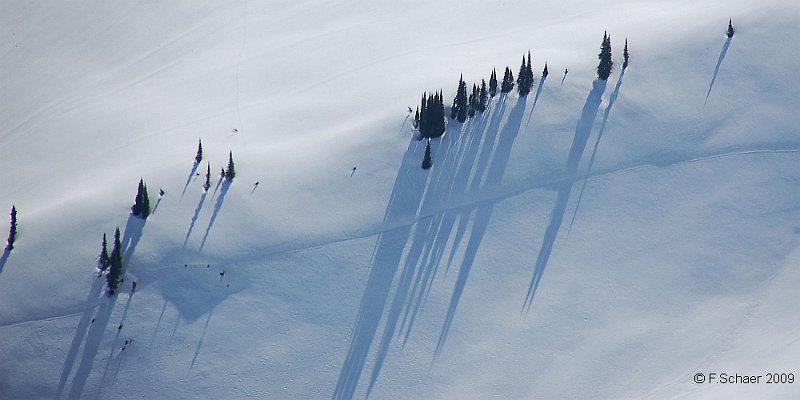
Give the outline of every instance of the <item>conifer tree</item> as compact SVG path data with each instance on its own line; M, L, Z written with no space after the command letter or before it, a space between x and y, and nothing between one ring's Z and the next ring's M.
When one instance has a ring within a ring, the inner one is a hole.
M17 229L17 210L13 204L10 214L10 224L9 233L6 246L6 250L11 251L13 248L16 237Z
M203 186L205 192L206 190L206 193L209 189L211 185L210 180L210 163L208 163L207 166L207 170L205 182Z
M514 78L512 73L509 67L506 67L503 80L501 84L501 93L509 93L514 87Z
M468 115L470 118L474 117L479 105L479 91L477 85L473 84L472 92L469 97L469 106Z
M465 122L467 118L468 113L469 101L468 97L466 84L463 80L463 75L459 78L459 83L455 99L455 103L456 119L461 123Z
M201 140L199 139L198 143L198 147L195 159L196 163L197 164L198 164L202 161L203 157L202 144Z
M478 111L482 113L486 110L488 101L488 95L487 88L485 80L482 80L482 81L479 93Z
M492 99L497 93L497 84L498 84L495 67L494 69L493 67L490 77L489 84L489 95Z
M735 31L732 25L732 19L729 19L729 24L726 32L726 36L727 38L731 38L734 36L735 32Z
M542 78L546 78L549 74L547 63L546 62L543 70L542 73ZM540 83L541 85L541 82Z
M425 152L424 157L422 163L422 169L426 170L431 168L432 166L432 162L430 144L430 140L428 140L426 144Z
M227 181L232 182L232 181L235 177L235 173L234 162L232 156L232 150L229 154L229 160L228 167L225 173L225 177Z
M623 63L622 67L624 71L625 70L629 64L629 55L627 38L626 37L623 53Z
M526 96L530 91L533 85L533 75L531 63L531 56L529 51L528 53L527 61L525 56L523 55L519 73L517 79L517 86L518 92L520 96Z
M140 179L134 204L131 208L131 213L135 216L145 219L149 216L150 212L150 204L149 197L147 192L147 188L142 179Z
M602 80L607 80L612 71L613 65L611 49L610 34L609 36L605 31L603 41L601 46L601 50L598 56L600 61L597 70L598 74L598 78Z
M107 244L106 235L104 232L103 237L101 251L99 256L97 268L101 271L106 271L110 264L109 254L107 248Z
M419 125L420 139L439 137L445 132L445 123L443 97L441 90L432 94L424 93L421 104ZM452 113L455 114L455 108Z
M120 240L120 234L119 227L117 227L115 232L114 243L110 257L107 278L106 276L107 281L108 295L113 296L116 292L121 279L123 265L121 252L122 252Z
M419 125L420 114L419 107L417 107L415 112L413 125L415 129L417 129Z

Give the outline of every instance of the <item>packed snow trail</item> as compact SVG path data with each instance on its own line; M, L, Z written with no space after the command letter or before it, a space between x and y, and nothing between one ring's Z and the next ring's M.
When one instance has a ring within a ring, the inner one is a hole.
M551 213L550 222L547 228L536 262L533 276L530 283L523 306L525 313L529 312L539 283L546 267L567 207L569 197L573 184L571 180L560 184L555 204ZM581 157L584 151L606 87L607 81L596 79L584 105L580 119L575 130L575 134L568 157L565 169L566 175L571 175L577 172Z

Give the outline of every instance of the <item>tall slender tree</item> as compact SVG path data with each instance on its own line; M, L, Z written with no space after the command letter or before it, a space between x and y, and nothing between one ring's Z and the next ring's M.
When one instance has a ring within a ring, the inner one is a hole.
M735 30L732 25L732 19L729 19L729 23L728 27L726 31L726 36L727 38L731 38L734 36L735 32Z
M455 99L455 103L456 119L462 123L466 121L468 115L469 103L467 88L466 84L463 79L463 74L459 80L457 92Z
M492 99L497 93L497 87L498 83L495 68L493 68L490 76L489 85L489 95Z
M203 186L205 192L207 192L209 189L211 185L210 180L210 163L208 163L207 166L207 170L205 182Z
M482 113L486 110L488 102L488 95L487 88L485 80L482 80L481 85L479 92L479 94L478 111Z
M624 70L628 67L629 63L629 59L628 42L626 37L623 53L623 62L622 69Z
M200 138L198 142L198 147L195 159L195 162L198 164L202 161L203 157L202 143Z
M476 112L478 108L479 98L479 91L477 85L473 84L472 92L469 96L469 104L468 115L470 118L474 117Z
M547 63L546 62L543 70L542 73L542 78L546 78L549 74ZM542 84L540 81L540 85Z
M613 66L610 35L605 32L604 31L604 35L600 53L599 53L598 57L600 61L597 68L598 78L602 80L607 80L611 73Z
M227 181L232 182L235 177L235 172L234 163L232 155L232 150L229 154L229 158L228 167L225 173L225 177Z
M149 216L150 212L150 205L149 196L147 192L147 188L142 179L141 178L138 186L134 204L132 205L131 210L132 214L140 218L145 219Z
M117 227L115 232L113 248L110 256L108 272L106 279L107 279L107 290L109 296L113 296L116 292L122 277L123 270L122 250L121 248L119 227Z
M103 237L101 251L99 256L97 268L102 272L107 270L110 264L110 260L108 251L107 246L107 242L106 235L104 232Z
M13 204L10 214L10 224L9 233L7 241L6 248L9 251L13 249L15 240L17 232L17 210Z

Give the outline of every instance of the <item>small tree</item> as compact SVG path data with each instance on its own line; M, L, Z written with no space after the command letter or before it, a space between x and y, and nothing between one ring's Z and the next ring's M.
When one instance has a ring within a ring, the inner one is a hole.
M549 74L547 63L546 62L544 68L542 72L542 77L543 79L547 77ZM541 82L540 83L541 85Z
M203 186L205 192L206 190L206 193L209 189L211 185L210 182L210 163L208 163L207 166L207 170L205 182Z
M131 208L131 213L135 216L145 219L149 216L150 212L150 204L149 197L147 192L147 188L142 179L140 179L134 204Z
M232 182L232 181L235 177L235 173L234 162L232 156L232 150L229 154L229 161L227 169L225 173L225 177L227 181Z
M425 152L424 157L422 163L422 169L427 170L431 168L432 166L432 162L430 144L430 140L428 140L426 144Z
M6 248L9 251L13 249L14 243L16 238L17 228L17 210L13 204L10 215L10 224L9 233L7 241Z
M623 63L622 67L624 71L628 66L629 64L629 55L627 38L626 37L623 53Z
M497 87L498 83L495 69L493 68L490 76L489 85L489 95L492 99L497 93Z
M501 84L501 93L509 93L514 87L514 78L512 73L509 67L506 67L503 80Z
M104 232L103 237L101 251L99 256L97 268L102 272L107 270L110 264L109 254L107 248L107 244L106 235Z
M478 111L482 113L486 110L488 101L488 95L487 88L485 80L482 80L481 86L479 92Z
M202 161L203 157L202 143L200 139L199 139L198 143L198 147L195 159L195 162L198 164Z
M109 258L109 265L107 277L106 276L107 281L108 295L113 296L116 292L122 276L123 263L122 259L119 227L117 227L115 233L113 249Z
M466 83L463 80L463 74L459 80L457 92L455 99L455 105L456 119L462 123L466 121L468 115L469 107L469 102Z
M611 73L613 66L610 37L605 31L604 35L600 53L599 53L598 57L600 61L597 68L598 76L601 80L607 80Z
M732 19L729 19L729 24L726 33L727 38L731 38L734 36L735 32L735 31L732 25Z

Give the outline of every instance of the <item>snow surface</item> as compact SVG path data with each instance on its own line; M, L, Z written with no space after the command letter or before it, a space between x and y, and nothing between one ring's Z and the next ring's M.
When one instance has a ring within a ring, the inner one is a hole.
M420 1L367 2L287 2L221 1L121 2L5 2L0 20L0 94L0 207L18 206L19 234L14 250L0 257L0 399L245 398L408 398L795 399L800 397L800 269L800 80L800 48L794 42L800 7L792 0L744 1L589 2L569 0L536 2ZM423 91L443 89L448 104L460 73L470 83L508 65L517 73L520 57L532 50L537 90L526 98L496 96L486 113L463 125L450 121L446 136L432 142L434 168L422 171L423 142L415 141L406 107L416 105ZM118 297L106 298L94 268L103 232L112 235L115 226L122 228L128 274ZM795 373L795 384L722 385L692 383L695 373ZM140 176L154 195L161 187L167 192L146 224L128 214ZM604 30L611 34L616 68L608 82L593 82L600 42ZM200 138L214 180L207 195L191 161ZM233 183L218 185L216 175L233 150L238 175ZM620 74L622 42L629 38L631 66ZM737 34L726 42L727 18L732 18ZM551 75L540 78L545 60Z

